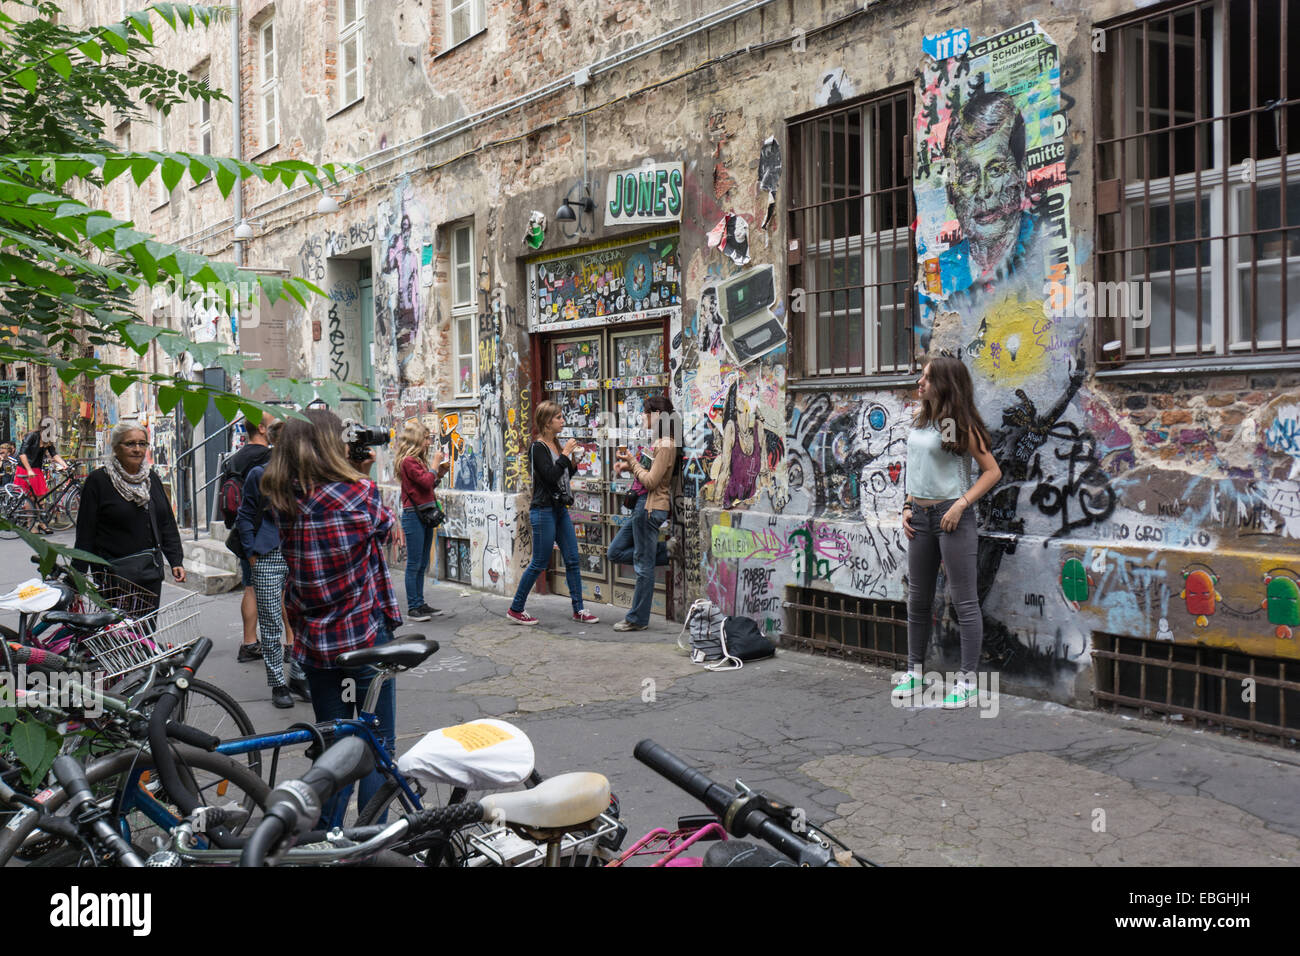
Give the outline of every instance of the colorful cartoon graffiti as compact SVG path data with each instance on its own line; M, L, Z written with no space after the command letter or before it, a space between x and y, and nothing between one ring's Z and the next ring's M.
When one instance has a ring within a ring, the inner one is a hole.
M581 254L549 258L535 262L529 267L529 322L531 326L564 327L564 323L580 323L590 320L680 306L680 271L676 236L669 236L632 244L605 243L585 248Z

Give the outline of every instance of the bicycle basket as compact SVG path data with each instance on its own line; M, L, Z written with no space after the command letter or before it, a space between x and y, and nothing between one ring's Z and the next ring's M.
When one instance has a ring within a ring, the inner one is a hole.
M128 618L83 639L79 648L104 672L105 680L113 680L135 670L143 669L185 650L199 638L197 594L190 593L152 613L139 618Z
M105 570L96 570L91 573L92 582L100 596L109 607L126 617L139 619L150 615L154 612L157 598L154 592L125 578ZM77 611L81 613L91 613L101 609L87 597L83 596L78 601Z

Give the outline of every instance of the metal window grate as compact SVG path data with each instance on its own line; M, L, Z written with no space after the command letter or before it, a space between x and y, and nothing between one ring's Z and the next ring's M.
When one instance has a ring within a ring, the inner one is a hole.
M1121 706L1138 708L1145 714L1183 715L1195 726L1203 723L1225 732L1244 729L1253 739L1258 735L1294 746L1300 729L1300 664L1294 661L1245 655L1206 647L1100 634L1093 634L1094 698L1097 706L1117 711Z
M906 608L904 603L864 598L805 588L789 587L784 605L786 619L780 642L783 647L794 647L860 661L895 666L905 666L907 658L907 631Z
M1103 283L1094 296L1098 353L1102 365L1150 358L1243 355L1300 351L1300 162L1300 138L1289 131L1300 118L1300 70L1290 67L1300 56L1300 0L1191 0L1110 23L1093 42L1097 277Z
M803 313L793 312L791 326L798 352L794 363L800 374L812 377L914 372L913 318L916 259L910 226L915 216L911 186L913 93L909 86L848 105L839 105L788 122L791 186L788 224L791 240L787 255L791 290L803 290L801 299L792 291L792 311L801 300Z

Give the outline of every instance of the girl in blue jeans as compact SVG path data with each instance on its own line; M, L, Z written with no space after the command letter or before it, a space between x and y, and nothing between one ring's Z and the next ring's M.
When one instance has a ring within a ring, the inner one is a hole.
M429 606L424 600L424 587L436 528L425 524L418 512L419 506L436 500L435 488L449 469L451 462L444 461L441 449L434 453L432 464L427 463L432 438L429 429L416 420L405 424L396 449L396 466L401 479L402 526L407 548L405 579L408 621L424 622L442 613L439 609Z
M638 495L633 514L622 526L608 548L607 557L613 564L633 564L636 576L632 605L624 620L614 624L614 630L622 632L645 630L649 623L653 601L656 567L668 565L676 549L676 540L672 538L665 542L659 540L660 529L667 522L670 505L670 490L676 454L675 429L672 403L665 395L648 397L643 407L643 429L656 438L650 465L646 468L627 451L620 451L615 469L633 474Z
M533 549L531 561L522 576L507 617L514 623L526 626L536 625L540 621L524 610L526 600L538 578L547 568L554 545L558 542L566 571L566 579L572 603L574 621L596 624L598 617L584 610L577 538L568 509L573 500L569 488L569 478L577 469L570 456L578 446L576 439L570 438L562 448L558 445L558 436L565 424L563 414L557 402L547 401L538 405L535 415L535 428L539 437L530 448L530 471L533 477L533 495L530 510Z
M949 708L970 706L977 693L976 676L982 645L982 618L977 595L977 526L970 506L998 483L1002 474L991 452L991 438L974 404L972 379L966 366L956 358L937 356L926 363L917 387L921 403L908 438L906 492L901 521L908 540L908 670L892 689L895 696L910 697L920 693L925 652L930 639L931 617L939 564L942 559L961 634L961 670L942 705ZM970 458L977 463L981 474L972 487L970 480Z

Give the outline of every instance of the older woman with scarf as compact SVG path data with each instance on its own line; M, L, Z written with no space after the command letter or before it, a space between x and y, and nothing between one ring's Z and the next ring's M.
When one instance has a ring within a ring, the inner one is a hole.
M103 558L113 566L113 573L152 593L152 607L134 609L139 615L157 610L166 566L178 583L185 580L180 534L162 482L151 466L145 462L149 447L147 430L135 423L119 423L109 436L112 454L107 465L92 472L84 484L74 546Z

